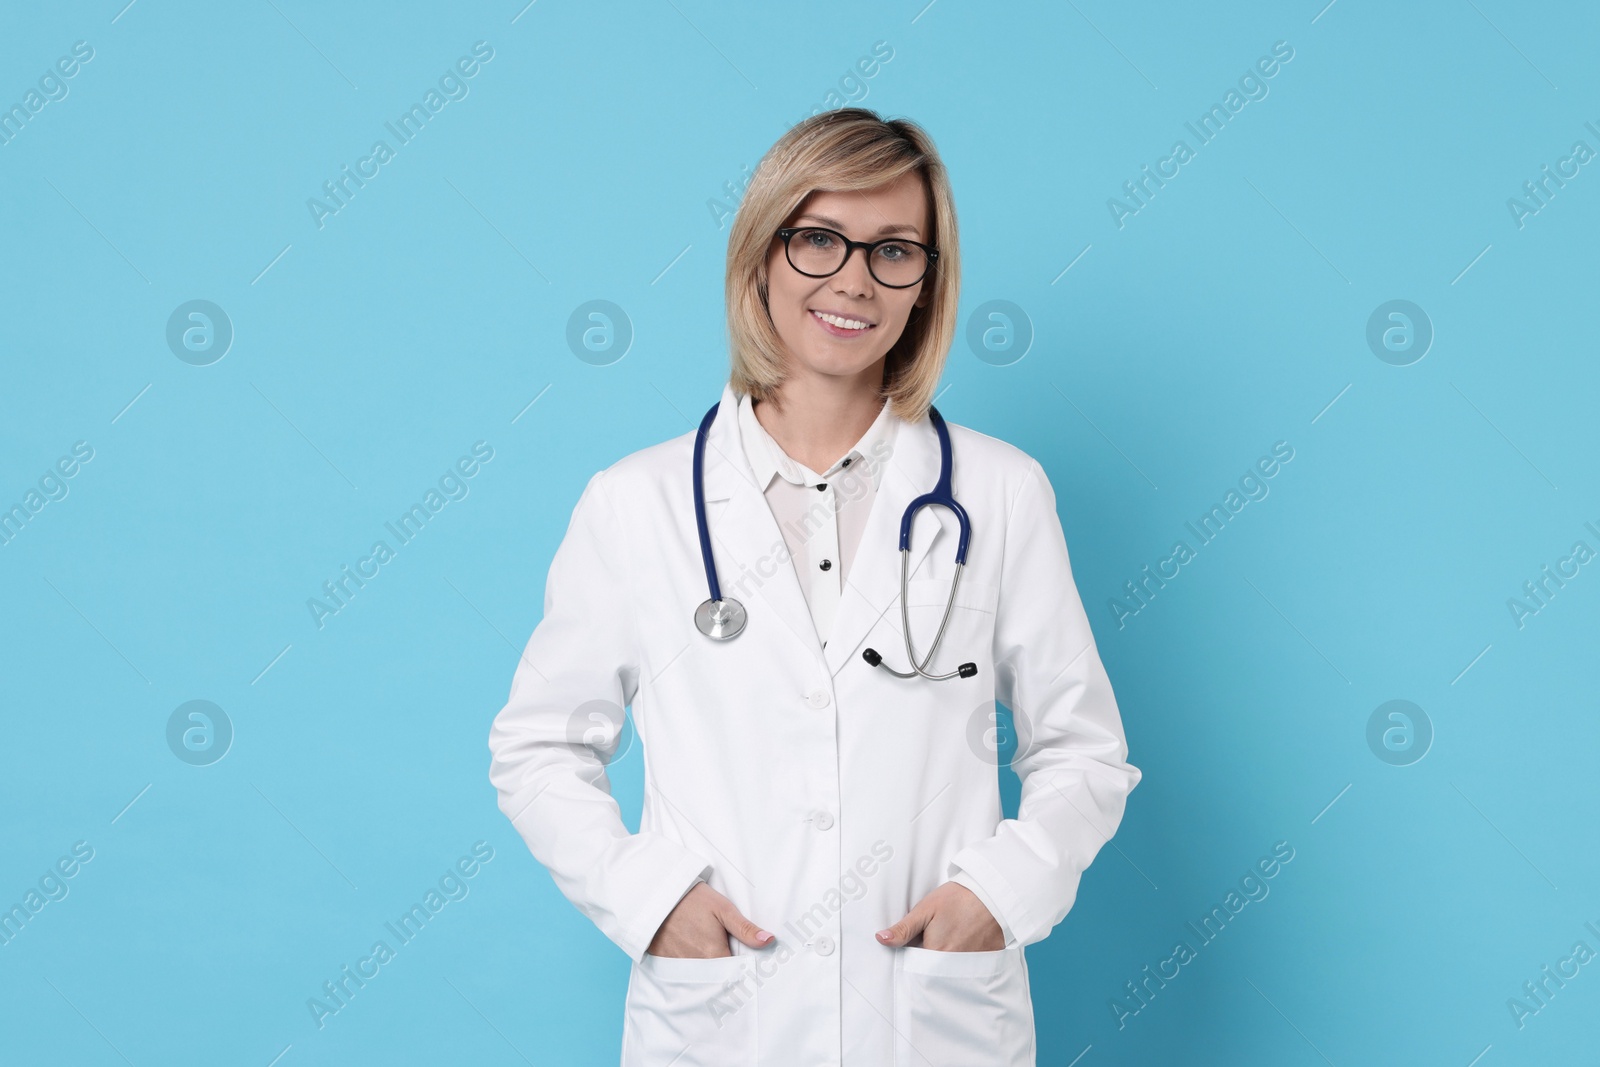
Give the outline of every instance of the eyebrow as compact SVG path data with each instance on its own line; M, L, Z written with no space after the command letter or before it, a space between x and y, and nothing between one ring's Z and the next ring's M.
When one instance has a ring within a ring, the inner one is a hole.
M921 233L917 226L909 224L886 224L878 229L878 235L904 231L908 231L920 237ZM843 232L844 224L836 220L823 216L808 213L798 217L802 219L811 219Z

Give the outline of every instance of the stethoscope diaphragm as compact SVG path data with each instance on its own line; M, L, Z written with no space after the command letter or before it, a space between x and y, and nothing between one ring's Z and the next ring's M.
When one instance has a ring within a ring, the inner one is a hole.
M708 599L700 604L695 613L695 624L702 634L715 640L730 640L741 633L747 621L747 612L740 602L730 597L720 600Z

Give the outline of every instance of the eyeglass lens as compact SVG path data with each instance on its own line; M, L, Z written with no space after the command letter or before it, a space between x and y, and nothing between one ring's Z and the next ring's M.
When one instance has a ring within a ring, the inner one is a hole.
M836 233L826 229L811 228L800 230L792 235L787 246L790 263L800 272L814 276L830 275L841 268L849 248ZM899 287L913 285L922 278L927 268L927 255L917 243L890 241L879 245L873 250L869 260L869 271L883 285Z

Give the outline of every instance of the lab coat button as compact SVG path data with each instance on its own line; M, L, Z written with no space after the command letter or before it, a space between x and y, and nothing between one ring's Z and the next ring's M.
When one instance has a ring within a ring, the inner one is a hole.
M830 697L826 690L818 689L811 692L807 695L807 700L812 708L820 709L827 706L830 700Z
M825 831L833 827L834 821L830 813L826 811L816 811L813 816L813 823L815 828L820 831Z
M816 952L822 956L829 956L834 952L835 946L835 942L829 936L822 936L813 941L813 946Z

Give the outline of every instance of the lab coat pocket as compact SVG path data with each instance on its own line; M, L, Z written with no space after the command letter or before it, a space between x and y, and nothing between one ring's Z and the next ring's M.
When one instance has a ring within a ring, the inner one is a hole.
M720 1067L725 1064L754 1062L756 1046L755 982L750 970L752 957L748 954L711 958L668 958L646 953L630 975L625 1016L622 1067L654 1067L671 1062L674 1067Z
M992 665L992 648L999 594L997 588L965 576L958 588L940 646L928 669L934 673L946 673L966 662L976 663L982 680L973 685L989 684ZM926 656L939 630L950 594L951 582L945 578L920 578L908 582L906 602L915 650L919 656ZM885 633L878 650L889 652L888 659L898 670L905 657L899 609L897 605L883 615Z
M936 606L942 610L948 601L951 584L950 578L918 578L907 582L907 607ZM999 597L998 588L977 581L968 576L964 576L956 593L955 608L968 607L993 614L996 609Z
M1022 947L976 952L948 952L908 947L899 950L894 974L895 1067L1033 1067L1035 1062L1033 1014Z

